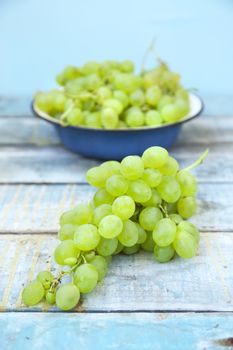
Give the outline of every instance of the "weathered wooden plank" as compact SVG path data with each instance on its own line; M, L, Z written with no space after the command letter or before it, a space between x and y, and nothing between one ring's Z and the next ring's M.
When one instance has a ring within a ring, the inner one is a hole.
M85 177L86 171L91 167L101 163L96 160L84 158L76 154L70 152L60 147L34 147L29 148L27 147L0 147L0 183L81 183L86 182ZM212 182L233 181L233 144L223 144L212 145L210 149L210 153L207 158L204 165L194 169L194 173L199 181L206 182ZM184 146L178 145L171 150L171 154L179 161L181 167L184 167L196 160L206 147L198 144Z
M232 253L233 245L233 233L203 233L201 239L199 253L195 258L188 260L177 258L167 264L160 264L154 261L152 254L142 252L133 256L120 256L114 257L107 276L90 295L85 295L76 311L157 311L161 310L182 311L233 311L233 257ZM24 284L33 279L38 271L53 263L51 255L57 242L55 236L47 235L0 235L0 242L1 260L0 269L1 282L0 295L1 311L27 310L21 303L20 293ZM45 304L33 307L29 310L44 310ZM56 310L54 306L50 311Z
M199 93L204 102L205 107L204 112L205 115L227 116L232 116L233 106L233 99L232 94L223 94L219 95L211 94L207 94ZM33 96L0 96L0 117L13 116L23 116L32 114L30 108L31 103Z
M0 118L0 145L37 145L41 146L48 145L58 145L60 142L53 126L42 120L32 116L24 117L12 116L14 117ZM201 117L194 120L190 123L184 124L178 143L183 145L200 143L203 144L221 143L232 142L233 138L233 119L228 117L207 116Z
M86 185L77 185L71 184L69 185L4 185L0 186L0 232L28 232L32 233L43 232L56 232L58 228L58 222L60 214L64 211L74 207L77 203L90 200L92 197L95 189ZM201 230L208 231L228 231L233 230L233 223L232 219L233 207L233 184L209 184L200 184L198 197L199 205L197 214L191 219Z
M34 349L41 350L48 349L70 350L83 349L87 350L114 349L119 350L123 349L134 350L160 350L164 349L169 350L219 350L232 347L232 340L233 318L232 314L224 313L203 314L183 313L137 313L131 314L127 313L121 314L82 314L78 316L72 313L66 314L44 314L32 313L28 314L10 313L10 314L0 314L0 327L1 333L0 344L0 348L6 350L29 350Z

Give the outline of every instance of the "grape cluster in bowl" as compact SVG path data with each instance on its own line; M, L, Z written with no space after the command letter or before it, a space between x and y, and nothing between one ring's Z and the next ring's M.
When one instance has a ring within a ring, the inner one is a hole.
M193 165L181 170L176 160L168 154L166 149L154 146L147 149L142 156L127 156L121 162L115 161L107 161L96 167L90 169L87 173L87 179L90 184L98 188L94 195L93 200L89 203L82 203L61 215L58 236L60 243L55 250L54 257L56 263L66 268L55 277L50 271L43 271L38 274L36 280L28 284L23 290L22 297L25 304L31 306L40 302L44 297L49 304L56 303L57 307L63 310L73 309L79 303L80 295L91 292L107 273L109 263L112 257L120 253L127 254L137 253L141 249L152 253L156 261L163 263L170 261L177 255L183 258L191 258L196 255L199 243L199 231L193 224L187 221L196 211L196 202L197 184L195 178L190 171L193 167L201 163L207 154L207 150ZM71 282L63 284L61 279L67 275L71 275Z
M159 61L158 66L149 71L144 71L140 74L134 74L134 63L127 60L122 62L112 61L105 61L101 63L90 61L80 67L69 66L64 69L62 73L58 75L56 79L61 88L47 92L39 92L35 97L35 105L37 109L54 118L64 126L80 126L90 128L119 129L145 127L154 127L177 122L187 116L190 110L189 95L187 91L183 88L180 82L180 75L171 71L166 63Z

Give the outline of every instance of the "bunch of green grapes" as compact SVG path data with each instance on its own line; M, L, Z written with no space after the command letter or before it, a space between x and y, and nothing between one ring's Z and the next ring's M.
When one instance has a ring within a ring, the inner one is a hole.
M24 303L29 306L36 304L45 298L50 305L56 303L57 307L63 310L70 310L78 304L81 294L90 293L105 276L112 256L120 253L129 254L137 253L141 249L153 253L155 260L161 263L169 262L176 255L183 258L191 258L196 255L199 243L199 231L194 225L186 220L195 214L197 206L196 199L197 183L190 170L203 161L209 151L206 151L197 161L187 168L181 170L177 161L169 155L166 149L157 146L146 149L142 156L127 156L121 162L115 161L108 161L87 171L87 179L91 186L98 187L90 203L81 203L71 210L65 212L61 215L58 236L60 243L56 248L54 254L54 259L56 263L67 268L56 277L49 271L43 271L38 274L37 279L25 287L22 295ZM71 276L71 282L67 284L62 284L62 277L67 274Z
M188 92L181 86L179 74L172 72L164 62L160 62L157 67L149 71L144 71L140 74L134 74L134 63L127 60L122 62L112 61L106 61L99 63L92 61L88 62L82 67L67 66L62 73L57 76L57 81L61 86L61 90L53 90L47 93L43 92L37 94L35 98L35 102L38 109L46 113L60 121L64 125L112 129L133 128L146 126L153 127L168 123L174 123L188 115L190 109Z

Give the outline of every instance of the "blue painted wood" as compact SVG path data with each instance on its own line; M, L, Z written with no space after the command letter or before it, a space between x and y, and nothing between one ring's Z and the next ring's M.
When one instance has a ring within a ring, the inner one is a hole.
M224 313L216 314L159 314L153 313L147 314L143 313L129 314L64 314L38 314L32 313L26 314L16 313L0 314L0 350L51 350L55 349L64 350L104 350L112 349L143 350L216 350L230 349L233 342L232 338L233 334L233 315Z

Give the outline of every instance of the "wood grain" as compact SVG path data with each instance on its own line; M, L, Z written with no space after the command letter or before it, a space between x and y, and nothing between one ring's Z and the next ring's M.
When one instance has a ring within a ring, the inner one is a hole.
M83 349L87 350L112 349L120 350L124 349L131 350L164 350L162 349L171 350L214 350L231 349L232 340L233 316L227 313L200 314L168 313L137 313L131 314L127 313L121 314L84 314L76 315L72 313L60 315L62 314L15 313L0 314L0 328L2 332L0 339L0 348L6 350L29 350L33 349L42 350L47 349L72 350Z
M233 311L233 257L232 253L233 245L233 233L206 233L202 234L198 257L188 260L177 258L166 264L160 264L154 261L152 254L143 252L133 256L126 256L114 257L110 267L108 275L91 294L83 296L82 305L75 311L143 311L176 310L187 311ZM38 271L46 268L46 264L50 264L51 255L57 243L55 235L0 235L0 256L4 253L7 247L8 251L0 265L1 282L0 299L1 309L6 311L23 310L28 310L21 304L20 291L27 281L33 279ZM31 308L30 310L43 310L44 304Z
M28 232L33 233L42 232L57 232L59 217L63 211L68 210L75 206L77 203L84 202L91 200L95 189L86 185L80 185L71 184L67 185L4 185L0 186L0 232L6 233L7 232L23 233ZM207 184L199 184L198 203L199 204L197 214L191 220L203 231L233 231L233 225L232 217L233 209L233 184Z

